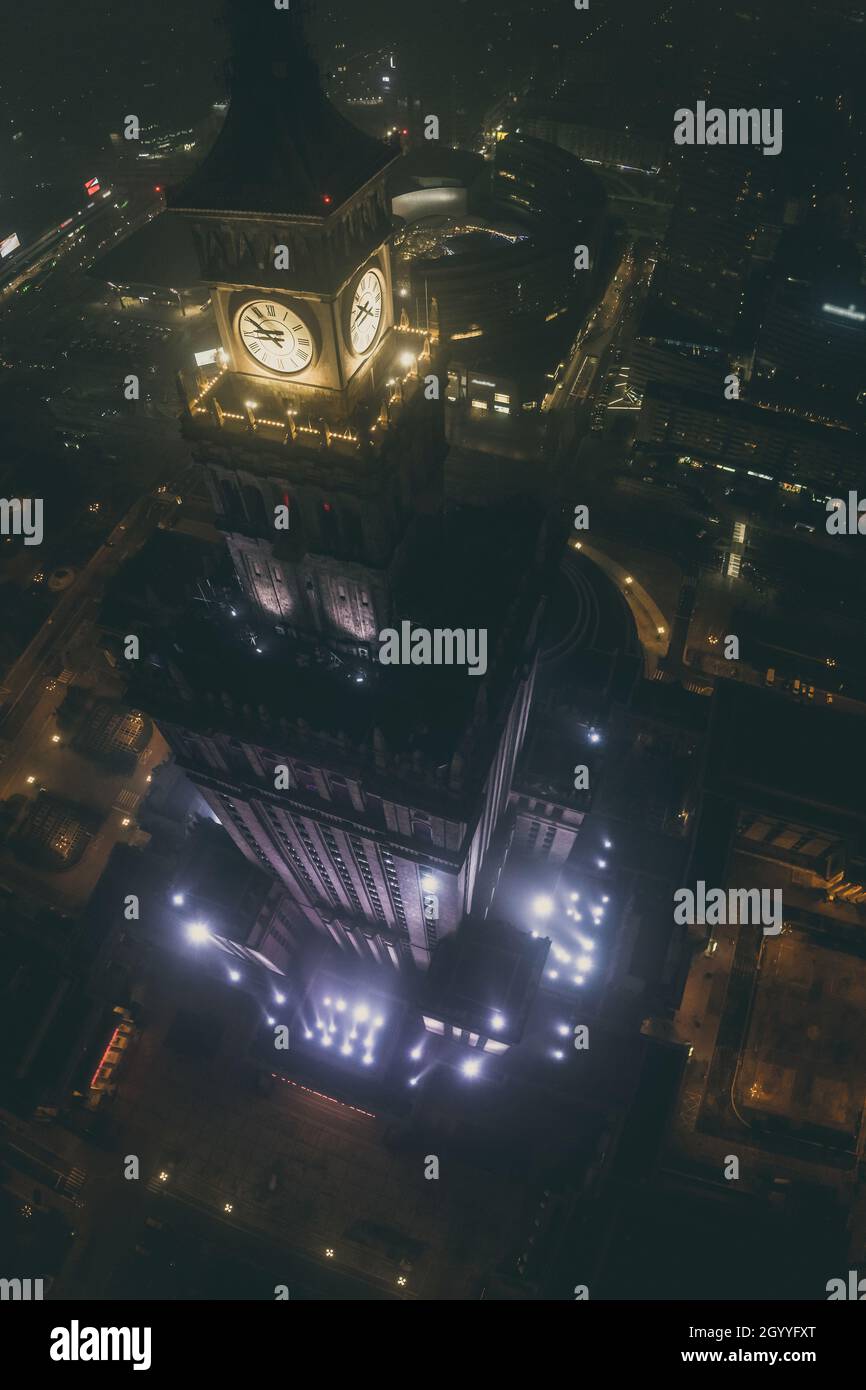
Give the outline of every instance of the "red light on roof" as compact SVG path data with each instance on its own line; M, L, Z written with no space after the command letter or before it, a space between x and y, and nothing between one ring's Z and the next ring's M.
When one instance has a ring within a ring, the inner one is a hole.
M403 137L408 135L408 129L404 128L402 132Z
M155 186L154 187L154 191L158 193L162 192L162 187L161 185L157 185Z
M322 505L323 511L327 512L331 512L331 504L325 501Z
M330 204L332 200L330 195L324 193L323 197L323 201L326 205Z

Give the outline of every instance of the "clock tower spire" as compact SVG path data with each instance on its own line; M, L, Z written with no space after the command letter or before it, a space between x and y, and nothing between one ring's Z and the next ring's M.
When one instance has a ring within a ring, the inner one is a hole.
M272 0L227 0L225 9L232 50L228 65L230 105L222 131L200 168L167 199L167 206L188 210L290 215L313 219L329 217L396 158L396 151L363 133L337 111L321 89L318 71L308 46L297 0L287 10L276 9Z
M197 171L166 198L170 214L190 222L203 279L209 284L221 346L217 365L184 379L187 408L184 429L203 465L239 578L261 619L287 632L365 654L391 620L393 583L408 551L416 515L440 508L445 445L438 391L426 392L436 346L425 333L395 322L390 247L392 224L384 179L398 152L351 126L325 96L296 9L277 10L272 0L228 0L227 12L232 41L229 108L221 134Z

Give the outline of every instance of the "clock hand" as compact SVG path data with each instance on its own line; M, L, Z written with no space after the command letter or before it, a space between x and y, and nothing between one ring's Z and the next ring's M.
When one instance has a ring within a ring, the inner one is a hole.
M260 338L266 338L273 342L283 343L284 334L282 329L270 330L263 326L258 326L250 331L250 336L254 336Z
M356 319L356 324L360 322L365 315L370 315L372 311L369 304L365 303L364 305L358 307Z

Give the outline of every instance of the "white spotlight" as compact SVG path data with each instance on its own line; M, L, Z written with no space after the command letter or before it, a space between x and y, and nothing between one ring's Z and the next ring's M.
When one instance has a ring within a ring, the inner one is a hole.
M480 1061L476 1059L469 1059L462 1064L462 1071L464 1075L469 1078L473 1078L479 1075L481 1067Z
M197 944L205 943L210 937L210 933L208 927L203 923L193 923L188 926L186 933L189 940Z
M545 917L550 915L553 911L554 907L554 903L551 897L547 895L540 895L533 901L533 910L537 915Z

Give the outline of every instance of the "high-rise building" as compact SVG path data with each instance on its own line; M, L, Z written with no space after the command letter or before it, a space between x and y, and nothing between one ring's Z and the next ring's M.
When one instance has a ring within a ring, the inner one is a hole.
M206 477L230 559L224 587L171 623L146 630L135 699L156 717L177 758L244 854L270 869L289 890L295 931L313 928L364 959L425 969L438 939L487 907L507 843L507 804L534 683L536 633L548 551L541 514L445 511L442 490L444 373L435 336L395 315L385 175L398 152L351 127L325 98L294 13L231 3L233 44L230 106L223 130L201 168L168 195L166 217L189 226L221 340L213 362L183 380L183 431ZM380 663L380 633L421 629L452 644L442 664ZM478 660L459 653L476 640Z

